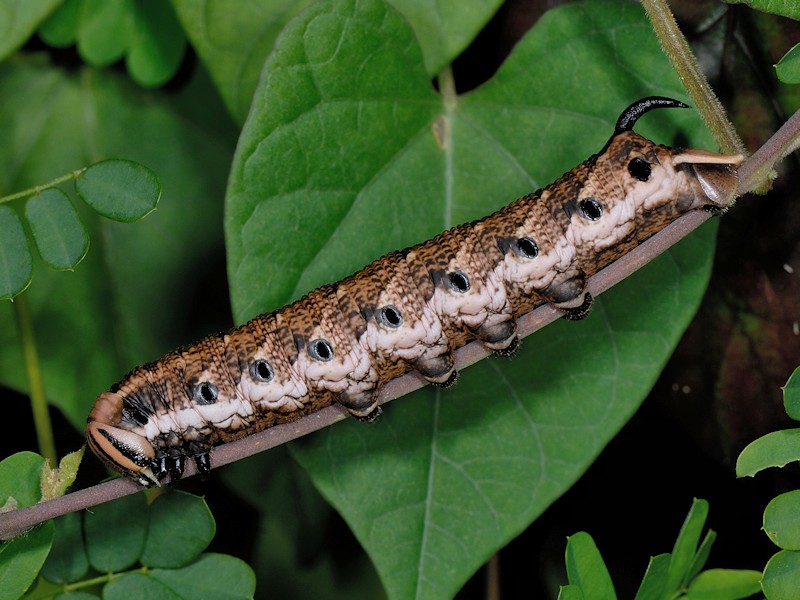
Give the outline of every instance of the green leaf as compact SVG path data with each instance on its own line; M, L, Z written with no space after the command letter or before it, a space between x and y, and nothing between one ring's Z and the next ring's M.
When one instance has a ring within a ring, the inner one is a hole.
M0 300L12 298L25 290L30 283L33 270L31 257L22 223L14 210L7 206L0 206Z
M47 43L59 47L64 47L76 42L81 57L89 64L95 67L107 66L125 57L127 67L132 79L144 87L157 87L168 81L178 69L185 53L186 39L170 2L153 0L67 0L41 28L40 33Z
M426 0L389 0L390 4L396 8L408 21L414 31L422 49L426 71L431 75L436 75L466 49L495 13L502 3L502 0L449 0L433 3Z
M54 525L52 521L48 521L9 541L0 542L0 600L16 600L29 588L38 574L50 550L54 533Z
M14 508L20 508L36 504L41 499L40 476L44 459L39 455L32 452L18 452L0 461L0 506L7 505L9 498L13 498Z
M800 5L792 0L724 0L731 4L744 4L755 9L774 14L792 18L796 20L800 20Z
M792 429L772 432L753 441L744 448L737 459L736 470L737 477L754 476L757 472L770 467L782 467L791 462L800 460L800 429Z
M135 222L155 210L161 195L161 188L157 175L145 166L130 160L108 159L88 167L75 181L75 188L80 197L99 214L113 220L123 222Z
M797 44L786 53L775 66L776 74L781 81L788 84L795 84L800 83L800 44Z
M182 597L198 600L245 600L253 597L256 582L251 568L238 558L221 554L208 553L203 555L196 561L180 569L170 570L154 569L151 573L152 578L163 583L171 589L179 591Z
M792 373L783 389L783 399L784 407L789 417L796 420L800 420L800 366Z
M301 271L319 251L328 256L327 264L342 258L342 248L322 249L329 238L342 236L342 220L350 211L358 191L375 176L378 165L388 165L394 156L411 142L409 136L428 129L440 107L425 74L413 34L395 12L373 2L318 3L284 30L283 42L272 55L254 109L240 139L226 200L226 228L234 310L238 320L299 296L302 289L292 290L296 286L306 287ZM267 264L287 265L270 274L272 292L257 293L252 277ZM303 235L303 244L280 243L280 234L286 235L288 222ZM384 208L384 219L395 223L400 216L391 205ZM349 244L353 243L353 233L343 233ZM359 232L367 224L360 217ZM304 61L295 67L298 56ZM346 75L361 72L357 78ZM350 33L340 41L343 31ZM411 156L418 163L422 157Z
M575 585L568 585L564 586L560 586L559 593L557 600L584 600L584 596L581 590L581 588Z
M59 4L60 0L0 0L0 60L4 59L24 44L36 29L41 21Z
M150 526L141 559L142 564L150 567L173 568L180 567L191 561L205 549L214 537L215 531L215 522L203 498L177 491L160 495L149 508L150 518Z
M41 482L42 500L49 500L64 495L67 489L74 481L86 447L81 447L80 449L66 455L61 459L58 468L51 468L48 461L44 463L41 476Z
M82 0L79 16L77 39L77 46L79 54L90 65L94 67L101 67L109 65L122 58L134 33L135 25L135 11L134 4L128 0Z
M92 567L101 572L121 571L130 567L138 561L142 553L148 529L148 515L145 497L141 492L96 506L84 515L84 530L87 556Z
M182 595L150 576L135 573L124 575L111 581L103 588L103 600L138 600L146 598L148 600L177 600L183 598L190 598L191 596Z
M768 600L797 600L797 591L800 587L800 552L796 551L782 550L776 554L770 559L765 567L761 584L763 592Z
M686 586L696 554L700 537L702 533L708 513L708 502L701 499L695 499L683 524L672 551L668 575L667 590L676 590Z
M248 112L263 64L270 52L276 38L287 22L308 4L311 0L275 0L268 2L237 3L236 10L231 10L229 0L209 0L201 4L193 0L173 0L172 4L194 48L209 71L230 113L238 123L243 122Z
M711 569L701 573L691 582L685 596L686 600L736 600L749 597L761 591L761 572L750 570Z
M716 538L716 534L713 530L709 530L702 542L694 557L686 578L686 582L693 579L700 573L709 557L712 547Z
M686 99L638 4L599 1L551 10L519 44L491 82L463 97L443 97L433 92L413 35L397 14L375 1L317 3L288 26L268 61L234 160L226 201L228 271L236 321L274 309L315 287L342 278L384 253L428 239L451 225L478 218L554 179L605 145L620 111L634 99L654 93ZM291 448L324 496L340 511L374 562L391 597L451 596L490 555L522 530L575 481L642 401L697 306L707 281L714 227L688 240L602 298L584 323L556 323L525 342L515 361L487 360L465 371L453 391L424 390L387 407L385 417L371 427L351 422L340 423ZM688 111L660 111L643 119L636 129L659 142L670 143L679 130L689 135L691 146L713 148L696 115ZM586 87L602 91L590 95L574 93ZM564 76L580 71L580 82Z
M140 0L134 5L137 12L136 26L127 52L126 65L133 80L145 87L156 87L164 84L174 75L181 63L186 49L186 38L170 2L159 0Z
M764 513L763 529L772 542L784 550L800 550L800 489L776 496L767 506Z
M191 0L173 0L173 4L192 44L210 72L229 110L237 122L243 122L248 112L263 64L270 52L277 36L284 26L308 4L308 0L274 0L270 2L239 3L234 11L226 0L212 0L202 3ZM458 56L472 41L500 6L500 0L460 0L431 3L424 0L394 0L390 3L407 18L421 44L427 73L434 75Z
M60 48L69 46L75 43L79 16L82 0L64 0L58 7L40 26L38 33L45 43L51 46Z
M82 519L80 513L69 513L55 520L55 534L52 548L41 571L42 576L52 583L69 583L77 581L86 575L89 568L89 564L85 549L82 528Z
M30 224L35 242L42 258L47 265L56 270L72 270L85 257L89 247L89 238L85 228L66 194L58 188L50 188L30 198L26 204L25 215Z
M667 591L674 591L666 589L671 555L666 553L651 557L644 576L634 600L662 600L666 595Z
M16 600L34 581L50 551L54 533L53 523L49 521L32 529L9 541L0 542L0 600ZM35 504L40 500L39 478L44 458L32 452L20 452L6 458L0 462L0 505L7 509L21 508Z
M579 532L569 537L566 550L566 568L570 585L578 586L586 600L610 600L616 598L613 584L602 557L590 535L584 532Z

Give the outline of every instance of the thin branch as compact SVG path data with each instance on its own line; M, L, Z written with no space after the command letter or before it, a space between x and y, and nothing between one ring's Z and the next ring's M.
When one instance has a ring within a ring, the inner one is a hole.
M746 149L734 128L727 118L725 110L702 72L688 43L679 28L666 0L642 0L642 4L664 51L689 94L698 112L708 127L724 154L747 154Z
M0 539L8 539L45 520L134 493L144 488L127 478L119 478L36 505L0 514ZM346 411L337 405L332 405L293 422L275 426L262 432L217 447L212 451L211 462L215 468L272 448L321 429L346 418ZM683 216L630 252L591 278L588 287L593 296L597 296L653 260L708 220L711 214L700 211L694 211ZM800 143L800 110L763 146L740 166L739 195L749 192L758 174L771 170L774 164ZM519 337L526 337L559 318L561 313L547 304L517 319ZM387 383L380 391L381 403L385 403L417 390L427 384L416 373L410 372ZM462 369L484 358L489 353L477 342L473 342L455 351L456 368ZM186 476L196 475L196 467L190 460L186 466Z
M39 194L45 190L65 182L76 179L87 169L85 167L66 174L54 179L47 183L29 188L12 194L0 197L0 204L6 203L18 199Z

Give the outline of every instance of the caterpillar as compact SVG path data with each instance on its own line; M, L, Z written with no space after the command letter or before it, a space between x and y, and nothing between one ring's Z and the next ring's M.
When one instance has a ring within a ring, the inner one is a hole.
M593 300L586 288L588 278L682 215L693 210L724 211L734 200L738 181L736 169L743 157L660 146L632 131L636 122L644 113L659 107L689 108L678 100L653 96L633 103L621 113L611 137L602 149L545 188L518 199L485 218L454 227L421 244L387 254L342 281L316 289L295 302L231 330L174 351L155 362L140 365L98 397L87 419L86 440L97 456L114 469L148 487L181 478L186 459L194 460L202 477L211 470L210 450L216 446L300 417L335 402L359 420L371 421L379 415L378 392L387 381L413 370L432 385L448 387L457 380L452 352L473 339L498 355L512 355L518 346L515 318L547 302L573 321L586 317Z

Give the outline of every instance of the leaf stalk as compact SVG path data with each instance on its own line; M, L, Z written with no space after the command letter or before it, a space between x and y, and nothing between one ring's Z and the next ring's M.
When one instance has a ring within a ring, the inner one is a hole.
M86 167L82 168L56 178L45 184L39 185L8 195L0 197L0 204L7 203L18 199L36 195L47 189L68 181L76 179L86 170Z

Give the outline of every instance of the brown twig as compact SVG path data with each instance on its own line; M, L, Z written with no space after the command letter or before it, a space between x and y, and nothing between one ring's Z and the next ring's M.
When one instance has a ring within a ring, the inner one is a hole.
M141 486L126 478L119 478L36 505L0 514L0 539L8 539L45 520L115 499L142 490ZM328 426L347 417L345 411L336 404L306 416L295 422L279 425L264 431L215 448L212 453L212 465L219 467L288 442ZM597 296L650 262L700 226L711 216L707 213L696 211L684 216L588 280L591 294ZM739 167L739 195L746 193L761 180L762 174L770 171L774 164L796 148L800 142L800 110L751 157ZM518 331L521 337L530 335L560 317L562 313L548 305L543 305L518 319ZM425 382L412 371L388 383L381 390L381 402L385 403L410 393L424 386ZM476 341L456 350L456 364L459 369L469 366L487 356L488 352ZM195 465L190 462L186 465L186 477L196 474Z

